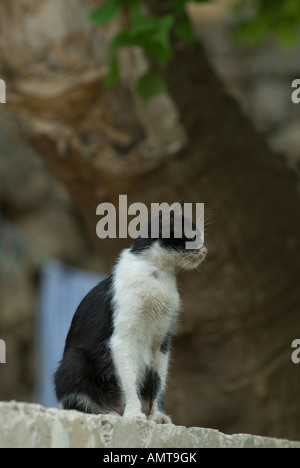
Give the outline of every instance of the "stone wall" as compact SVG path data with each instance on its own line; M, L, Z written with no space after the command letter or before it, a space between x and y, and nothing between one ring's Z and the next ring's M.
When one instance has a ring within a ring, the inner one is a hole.
M157 425L152 422L133 422L121 417L113 416L105 416L86 415L73 411L60 411L53 409L46 409L40 406L21 403L9 402L11 403L0 403L0 448L300 448L300 443L243 434L225 435L216 430L200 428L186 428L182 426L168 425Z

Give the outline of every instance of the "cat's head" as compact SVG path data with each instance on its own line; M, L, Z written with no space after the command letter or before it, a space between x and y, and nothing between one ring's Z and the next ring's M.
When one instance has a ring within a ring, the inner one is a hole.
M131 250L133 254L152 256L159 260L161 265L169 266L173 266L178 269L182 269L191 270L197 268L205 258L208 251L204 244L204 232L193 222L184 216L184 200L173 206L164 213L152 217L142 226L138 236L133 243Z

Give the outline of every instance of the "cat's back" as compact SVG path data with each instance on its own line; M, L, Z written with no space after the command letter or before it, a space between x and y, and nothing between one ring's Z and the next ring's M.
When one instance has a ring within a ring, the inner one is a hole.
M87 294L78 307L74 316L72 322L66 341L65 351L72 346L91 346L95 339L98 343L106 340L111 336L112 330L112 278L109 276L96 286Z

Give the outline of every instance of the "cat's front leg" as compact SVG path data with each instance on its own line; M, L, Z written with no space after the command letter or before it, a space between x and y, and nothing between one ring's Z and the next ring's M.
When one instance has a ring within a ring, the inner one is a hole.
M146 415L142 412L142 404L138 394L137 385L140 365L139 358L139 351L133 342L129 346L127 341L123 342L119 337L111 340L111 349L115 366L124 398L125 408L123 416L130 419L136 419L145 420L147 419Z
M163 351L159 350L155 356L154 369L158 377L159 384L155 395L150 408L149 418L148 419L157 423L158 424L171 424L172 422L170 417L165 414L164 403L165 394L169 363L170 355L169 351L164 349Z

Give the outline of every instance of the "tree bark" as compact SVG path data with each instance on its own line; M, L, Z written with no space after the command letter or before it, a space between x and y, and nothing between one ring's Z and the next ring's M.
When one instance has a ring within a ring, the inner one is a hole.
M99 59L95 39L100 33L106 44L110 30L98 32L88 24L85 14L92 4L72 0L72 10L60 10L61 38L51 36L58 2L44 0L52 14L44 28L50 35L44 34L43 54L35 48L37 38L28 26L27 12L17 12L6 3L0 6L0 19L2 42L7 49L0 72L10 86L6 109L22 116L26 123L24 135L40 153L45 162L68 189L81 213L96 249L109 268L120 249L129 245L127 240L100 240L96 238L96 207L100 202L109 201L117 205L119 194L128 194L128 202L173 202L183 198L192 203L205 202L206 210L214 213L214 223L206 229L206 241L210 254L200 273L185 274L179 279L184 301L184 310L178 335L175 341L167 404L175 423L191 426L208 426L227 432L244 432L295 439L300 437L299 369L291 362L291 342L298 337L300 294L299 283L300 263L300 202L295 175L287 168L283 157L273 154L234 101L225 92L200 45L190 46L175 43L175 56L165 73L173 103L181 118L181 126L173 107L174 125L163 142L158 127L165 125L163 111L158 119L158 110L167 102L170 110L170 101L167 96L143 109L134 94L128 64L136 59L132 51L121 57L124 74L120 85L105 95L99 95L105 74L104 58ZM10 51L16 37L13 29L2 29L3 20L18 21L25 38L26 59L17 51L17 59ZM30 0L38 21L41 2ZM77 18L78 30L71 29L71 18ZM69 55L62 55L67 43ZM178 141L170 150L171 139ZM77 47L79 35L81 47Z

